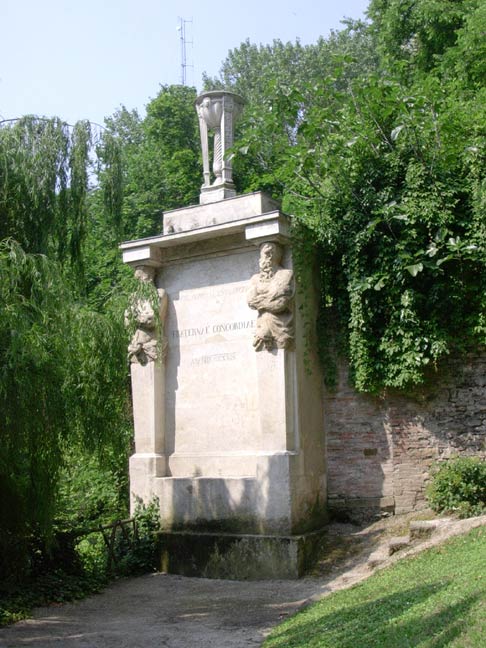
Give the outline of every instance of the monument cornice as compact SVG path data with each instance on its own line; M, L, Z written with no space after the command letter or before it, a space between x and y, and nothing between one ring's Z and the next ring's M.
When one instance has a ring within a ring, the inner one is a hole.
M290 217L278 210L257 216L252 216L231 221L169 234L163 234L136 240L124 242L120 246L123 256L123 261L131 266L144 265L162 266L162 249L225 237L237 234L242 234L242 243L258 245L263 241L274 241L286 245L290 240Z

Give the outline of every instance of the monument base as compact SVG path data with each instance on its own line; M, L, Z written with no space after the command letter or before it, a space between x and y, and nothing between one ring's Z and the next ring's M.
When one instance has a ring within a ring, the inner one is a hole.
M200 199L200 204L203 205L221 201L230 198L234 198L236 195L236 191L233 183L225 182L208 186L204 186L201 188Z
M160 570L167 573L178 574L183 576L243 580L288 579L297 579L313 566L317 557L322 538L325 532L323 529L300 535L287 536L191 532L181 531L159 533Z

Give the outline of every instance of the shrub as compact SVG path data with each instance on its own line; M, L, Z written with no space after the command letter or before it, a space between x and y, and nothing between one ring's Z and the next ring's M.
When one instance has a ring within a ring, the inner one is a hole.
M481 514L486 512L486 461L476 457L462 457L452 459L438 466L427 489L427 495L431 508L438 512L453 512L464 518Z
M138 502L134 515L137 525L137 537L135 542L130 547L127 543L124 537L119 536L118 541L115 546L115 554L120 557L117 567L117 572L121 575L132 575L145 573L156 570L157 560L156 561L157 538L157 534L160 529L160 511L157 497L153 499L149 504L145 505L142 502Z
M79 599L99 591L113 579L118 577L147 573L156 569L157 534L160 528L160 517L158 500L154 499L147 505L139 503L134 514L137 525L137 532L135 538L131 527L127 527L127 534L116 533L113 551L116 559L114 563L110 564L107 548L100 532L94 531L76 540L75 536L67 537L70 560L56 568L56 564L66 551L62 546L53 554L43 548L36 550L40 557L36 569L30 569L30 578L20 583L0 582L0 627L29 616L31 607Z

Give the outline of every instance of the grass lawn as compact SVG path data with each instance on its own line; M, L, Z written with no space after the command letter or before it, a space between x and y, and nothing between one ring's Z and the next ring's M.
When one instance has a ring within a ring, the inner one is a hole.
M264 643L264 648L326 647L339 648L433 648L448 647L479 648L486 647L486 527L481 527L464 536L457 537L444 544L399 562L387 569L378 572L362 583L347 590L337 592L305 609L276 628Z

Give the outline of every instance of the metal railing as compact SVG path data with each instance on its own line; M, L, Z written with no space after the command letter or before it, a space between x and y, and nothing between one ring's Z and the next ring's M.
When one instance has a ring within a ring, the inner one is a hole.
M120 558L115 551L115 545L118 531L132 550L138 541L138 530L136 518L131 518L123 520L117 520L112 523L87 529L80 530L75 532L75 537L80 537L89 535L93 533L101 533L108 552L108 568L110 571Z

